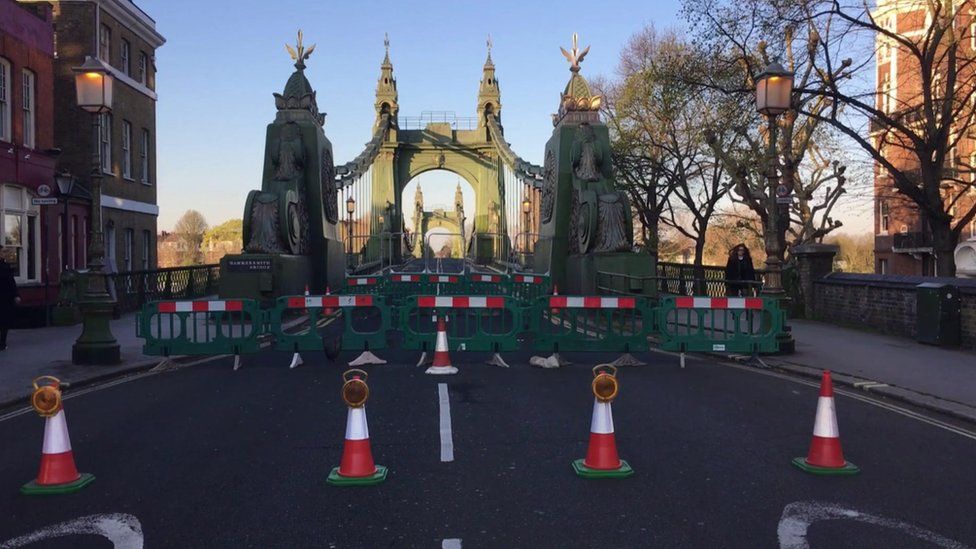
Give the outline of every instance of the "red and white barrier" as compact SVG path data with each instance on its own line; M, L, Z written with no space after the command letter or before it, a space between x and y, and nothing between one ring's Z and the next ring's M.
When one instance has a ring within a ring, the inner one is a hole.
M438 283L456 283L460 280L457 276L447 275L430 275L428 279L429 282Z
M167 301L157 303L157 311L161 313L192 312L218 312L243 311L243 302L239 300L217 300L215 301Z
M575 297L552 295L549 299L549 306L555 308L574 308L597 309L633 309L637 306L635 298L625 297Z
M347 286L369 286L378 284L379 279L375 277L356 277L354 278L347 278L346 281Z
M469 276L470 281L474 282L493 283L500 283L503 279L501 275L483 274L474 274Z
M417 301L418 307L425 308L432 308L436 307L447 308L478 308L501 309L505 308L505 298L500 296L418 296Z
M514 275L514 282L518 283L533 284L542 284L545 282L545 278L540 276L530 275Z
M761 298L745 297L693 297L687 296L675 298L675 306L679 309L718 309L722 310L733 309L740 309L759 310L763 308L763 301Z
M395 274L391 276L390 280L394 282L420 282L422 275L414 274Z
M327 295L325 296L303 296L289 297L287 303L287 308L291 309L312 308L337 307L369 307L374 305L374 297L370 295L337 295L335 296Z

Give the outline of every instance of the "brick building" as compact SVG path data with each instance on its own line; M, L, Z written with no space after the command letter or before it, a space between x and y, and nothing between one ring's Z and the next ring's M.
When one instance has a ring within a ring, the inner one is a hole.
M37 0L20 0L24 5L43 3L52 5L56 50L54 65L54 144L63 150L57 166L76 176L82 185L88 187L94 146L99 156L103 173L102 200L107 270L116 272L156 268L157 201L156 152L156 81L155 50L164 44L165 38L155 30L155 21L130 0L67 0L44 2ZM76 105L73 67L80 66L87 55L98 58L111 69L115 81L112 113L102 114L99 135L95 136L92 116Z
M914 203L896 191L889 176L880 165L875 164L874 183L875 272L881 274L937 276L930 227ZM916 60L881 32L876 37L877 108L887 114L919 106L922 92L920 71ZM955 211L967 212L976 200L976 136L971 127L969 135L953 135L957 144L948 156L948 177L956 176L957 180L943 183L943 200L962 194L955 204ZM922 37L931 19L926 2L915 0L879 0L871 14L881 27L900 35ZM963 38L960 45L962 57L976 56L976 25L973 21L973 10L958 7L969 2L956 2L957 28ZM892 146L885 149L886 158L902 171L909 173L917 169L918 161L908 151ZM976 221L962 228L960 240L976 237ZM933 88L938 89L940 75L936 73Z
M54 179L56 160L53 113L53 31L50 5L23 6L12 0L0 0L0 247L0 253L13 268L21 297L25 322L34 323L43 322L46 304L56 299L56 286L61 267L61 205L38 206L31 200L45 196L57 199L57 189ZM84 223L87 208L76 203L68 214ZM75 232L73 247L84 248L84 237ZM70 257L66 262L73 267Z

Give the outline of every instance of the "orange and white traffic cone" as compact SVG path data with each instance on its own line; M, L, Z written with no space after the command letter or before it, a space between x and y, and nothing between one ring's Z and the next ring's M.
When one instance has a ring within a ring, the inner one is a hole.
M438 316L437 323L437 330L435 347L432 365L426 369L425 374L442 375L456 374L459 370L451 364L448 347L448 342L446 330L446 325L443 316Z
M28 495L62 494L77 492L95 480L94 476L88 473L80 474L75 465L62 402L59 379L48 376L43 376L34 380L34 392L32 396L32 405L41 416L46 418L40 468L36 479L22 486L21 493ZM37 382L44 380L50 384L41 385Z
M813 434L807 457L796 457L792 462L795 466L809 473L824 475L851 475L859 473L859 467L845 460L842 451L836 415L831 375L829 371L823 372Z
M331 307L326 307L324 310L324 315L327 316L332 316L335 312L333 308ZM327 286L326 290L325 295L329 296L331 295L331 291L330 287Z
M604 363L595 367L592 388L595 397L591 423L589 443L586 458L573 461L573 467L578 476L585 478L620 478L632 476L633 470L627 462L619 458L616 445L611 403L618 393L618 384L616 378L616 367Z
M386 479L388 468L374 463L370 445L368 427L365 409L365 404L369 394L369 389L366 383L367 372L352 368L343 374L344 382L341 394L348 407L344 447L340 465L332 470L327 480L329 484L340 486L358 486L378 484Z

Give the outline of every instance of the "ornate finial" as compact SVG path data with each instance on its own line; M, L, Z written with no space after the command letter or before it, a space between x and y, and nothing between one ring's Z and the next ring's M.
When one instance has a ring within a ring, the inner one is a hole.
M492 38L490 32L487 37L487 41L486 42L488 54L490 56L493 44Z
M300 28L298 31L296 48L293 48L286 43L285 46L292 59L296 61L295 68L300 70L305 68L304 61L308 59L313 52L315 47L314 44L306 50L305 49L303 43L303 33Z
M560 47L561 52L571 64L570 70L575 73L579 72L581 63L589 51L589 45L584 50L580 51L578 48L578 35L574 31L572 38L572 48L570 52L567 52L564 48Z
M388 58L389 53L390 43L388 33L384 33L384 42L385 52Z

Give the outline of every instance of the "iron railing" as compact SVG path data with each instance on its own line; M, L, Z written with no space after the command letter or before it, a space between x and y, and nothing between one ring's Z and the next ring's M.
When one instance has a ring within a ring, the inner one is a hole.
M892 251L902 251L926 249L931 249L933 246L933 239L931 233L923 232L908 232L904 233L897 233L892 236Z
M657 271L660 292L673 295L692 295L716 297L728 296L730 289L743 288L745 294L757 296L762 287L763 271L757 269L756 274L759 280L753 282L743 281L729 281L725 279L725 267L707 265L701 266L702 272L702 277L696 277L694 264L658 262Z
M195 266L165 268L115 273L108 275L109 283L114 286L119 312L128 312L138 310L147 302L166 299L188 299L216 294L219 281L219 265L215 264Z

